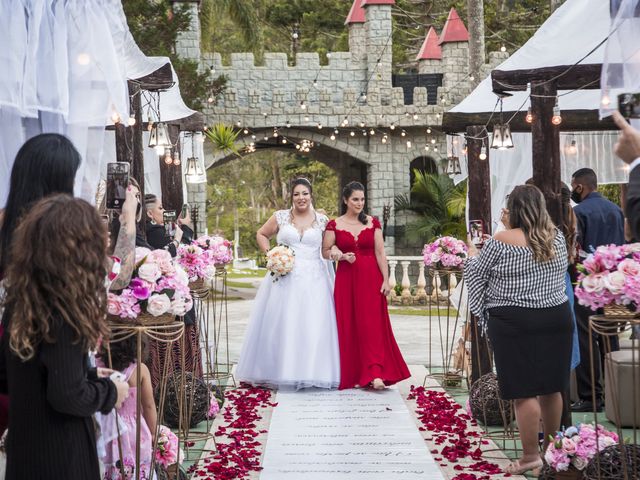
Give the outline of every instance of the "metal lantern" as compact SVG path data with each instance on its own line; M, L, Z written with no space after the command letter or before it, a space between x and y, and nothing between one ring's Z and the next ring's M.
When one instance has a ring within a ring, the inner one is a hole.
M508 149L514 147L511 133L509 124L496 124L494 128L491 146L492 149L498 149L503 150Z
M150 132L150 136L148 145L150 148L154 148L161 153L167 148L172 148L172 143L171 143L166 123L159 122L154 124Z
M459 160L459 157L455 156L449 156L447 159L446 174L449 175L457 175L461 174L461 168Z
M206 183L206 176L202 167L200 164L200 161L198 157L189 157L187 160L187 165L185 177L186 183L191 184Z

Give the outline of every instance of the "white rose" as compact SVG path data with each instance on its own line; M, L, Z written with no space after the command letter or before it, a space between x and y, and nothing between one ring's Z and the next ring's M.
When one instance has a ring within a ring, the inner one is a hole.
M169 311L173 314L178 316L182 316L186 314L187 311L186 304L185 300L181 297L171 301Z
M161 275L161 271L157 264L153 263L145 263L139 267L138 272L138 276L142 279L151 283L155 283Z
M178 265L174 265L175 267L175 276L176 280L180 283L186 286L189 282L189 278L186 272L182 267Z
M625 283L625 274L619 271L615 271L607 275L605 279L605 284L611 293L615 295L622 293Z
M167 312L171 306L171 302L169 298L166 294L153 294L149 299L147 305L147 312L154 316L158 316L163 314Z
M574 456L571 462L575 468L579 470L583 470L587 466L588 462L587 460L581 457L576 455L577 456Z
M584 290L590 293L599 293L603 290L604 286L604 276L601 274L593 274L585 277L582 281L582 286Z

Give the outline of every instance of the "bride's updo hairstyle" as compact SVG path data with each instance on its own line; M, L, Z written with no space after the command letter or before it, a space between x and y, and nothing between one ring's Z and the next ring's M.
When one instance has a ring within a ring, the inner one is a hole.
M346 185L343 189L342 194L344 200L343 209L346 214L346 201L352 196L354 192L358 191L365 192L365 188L361 183L356 181L352 181ZM362 210L358 215L358 219L363 225L367 225L368 222L366 213Z
M310 196L313 198L313 190L311 182L307 179L303 177L299 177L294 179L291 181L291 186L290 201L292 205L293 203L293 193L296 186L301 185L305 186L309 191Z

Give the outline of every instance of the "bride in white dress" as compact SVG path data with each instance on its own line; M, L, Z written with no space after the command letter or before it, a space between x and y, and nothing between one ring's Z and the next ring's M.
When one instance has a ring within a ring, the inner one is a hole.
M338 340L333 295L333 268L321 256L322 237L328 218L314 210L312 204L312 187L308 179L298 178L292 182L292 209L278 211L258 230L257 237L258 244L263 253L270 249L269 239L276 235L277 243L287 245L295 251L294 269L275 283L269 273L263 280L255 299L253 309L236 371L236 378L246 383L277 388L305 388L309 387L334 388L339 385L340 377Z

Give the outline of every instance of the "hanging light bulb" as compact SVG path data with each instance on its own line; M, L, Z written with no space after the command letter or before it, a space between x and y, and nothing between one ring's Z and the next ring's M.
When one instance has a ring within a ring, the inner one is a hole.
M404 130L401 131L401 136L404 137L406 136L406 131Z
M436 142L435 138L432 138L431 140L431 144L435 144Z
M349 123L347 116L346 115L342 123L344 125L342 126L347 126Z
M367 96L365 92L362 92L360 97L362 101L366 101L367 100Z
M114 124L116 124L120 122L120 115L115 111L114 111L111 116L111 119Z
M530 107L529 106L527 113L525 117L525 121L530 124L533 122L533 117L532 112Z
M302 110L306 110L306 105L303 99L300 103L300 107Z
M409 150L412 146L412 142L409 140L407 140L406 145Z
M298 150L300 150L301 146L298 144L296 144L295 148Z
M264 137L265 142L266 141L270 140L269 139L269 138L266 134Z
M337 129L338 128L334 129L334 134L337 135L339 134L339 130Z
M430 127L427 127L426 132L427 134L431 134L431 130L432 131Z
M553 115L551 121L553 125L560 125L562 122L561 112L559 108L558 102L558 98L556 96L556 101L555 105L553 109Z
M492 149L507 150L505 149L513 148L513 142L509 124L500 125L502 124L496 124L494 127L491 146Z
M364 121L361 121L360 124L359 124L361 128L364 128L366 124L365 123Z
M239 119L236 123L237 127L241 127L242 123Z
M277 128L274 128L273 135L273 137L277 138L279 135Z
M330 137L331 140L335 140L336 138L335 134L333 132Z
M308 122L309 121L309 117L307 116L305 116L304 119L305 122Z
M479 157L480 160L486 160L487 158L486 147L483 145L480 152Z
M506 47L507 46L503 45L500 47L500 51L502 52L506 52Z
M575 138L574 140L572 140L568 148L567 149L567 153L571 155L573 155L577 154L577 146Z
M419 114L415 113L413 115L413 120L417 120L418 119L418 115Z
M130 115L128 119L128 125L130 126L134 126L136 124L136 120L134 115Z
M180 154L177 148L176 147L173 158L173 164L177 166L180 166L181 164Z
M291 123L287 120L286 124L286 128L291 128Z
M438 147L436 146L432 147L434 148L434 152L437 152L438 151Z
M381 141L382 141L383 144L386 144L387 142L387 138L388 138L386 134L384 134Z
M164 160L165 164L170 165L174 162L173 161L171 154L171 149L167 148L165 148L164 151Z
M351 138L352 137L355 136L355 132L352 130L350 133Z
M252 140L256 140L256 135L254 134L251 135Z
M390 126L390 130L395 130L396 127L394 123L392 122Z
M604 92L601 99L601 105L605 107L610 105L610 98L607 92Z
M367 131L363 129L362 132L363 136L367 136Z
M313 87L316 88L317 88L318 84L318 83L317 79L314 79L313 83Z
M427 143L425 146L425 151L429 151L430 149L429 145Z
M324 126L320 123L318 123L317 127L320 131L323 127Z
M282 144L286 144L287 142L286 138L282 138Z
M371 128L369 132L369 135L373 136L374 134L375 136L375 132L373 128Z
M207 102L209 103L213 103L214 102L214 98L211 96L207 98Z
M243 131L243 134L247 135L249 133L248 129L245 128Z

